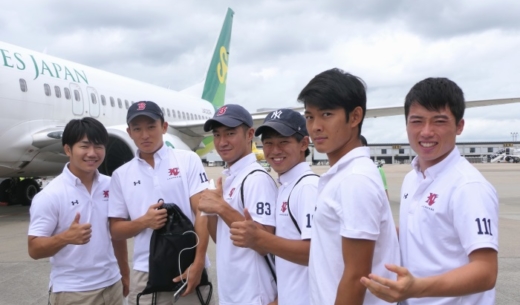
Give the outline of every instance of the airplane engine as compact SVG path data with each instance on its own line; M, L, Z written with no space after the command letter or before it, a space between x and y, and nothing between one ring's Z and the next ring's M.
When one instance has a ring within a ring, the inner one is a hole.
M137 148L125 129L128 127L125 125L108 127L107 130L109 134L109 143L106 149L106 154L105 159L99 169L101 173L111 176L113 172L120 166L131 160L135 155ZM163 139L166 146L175 149L191 150L180 138L175 135L169 133L163 134Z

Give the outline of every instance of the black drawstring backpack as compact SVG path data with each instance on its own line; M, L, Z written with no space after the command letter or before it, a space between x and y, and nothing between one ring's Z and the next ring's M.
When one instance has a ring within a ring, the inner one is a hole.
M172 280L183 273L194 261L198 239L195 233L193 224L190 220L181 210L176 204L163 204L159 209L163 208L167 210L167 221L163 227L153 231L150 243L149 268L149 276L146 288L142 292L137 295L137 305L141 296L152 293L152 305L156 305L156 292L171 292L176 291L183 285L183 281L175 283ZM200 283L196 288L196 293L202 305L208 305L211 299L213 287L208 277L206 269L204 269L202 274ZM207 285L211 288L205 301L199 287Z

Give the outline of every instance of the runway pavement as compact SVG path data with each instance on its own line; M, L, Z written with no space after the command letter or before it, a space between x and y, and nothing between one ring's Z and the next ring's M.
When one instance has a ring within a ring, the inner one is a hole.
M34 261L27 255L27 232L29 217L27 207L15 206L0 207L0 305L47 304L48 281L50 268L48 259ZM520 291L519 287L520 277L520 229L520 164L476 164L476 166L497 189L500 199L499 246L499 275L497 285L497 304L504 305L520 304ZM398 218L398 210L400 186L405 174L410 170L410 165L384 165L389 188L389 192L394 218ZM215 286L215 249L214 244L210 243L209 254L212 264L210 270ZM206 168L209 178L216 178L220 175L222 168ZM322 174L329 168L324 166L312 167L316 173ZM128 243L130 250L132 241Z

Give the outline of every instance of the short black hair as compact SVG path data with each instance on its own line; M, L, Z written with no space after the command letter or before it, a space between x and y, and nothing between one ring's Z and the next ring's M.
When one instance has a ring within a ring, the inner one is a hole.
M362 135L359 136L359 137L362 144L362 146L368 146L368 144L366 138Z
M359 124L359 135L361 132L362 125L366 111L366 86L363 80L360 78L337 68L333 68L316 75L302 90L298 96L298 101L303 103L305 106L309 105L314 106L320 109L334 109L343 108L348 122L350 113L357 107L361 107L363 116Z
M87 137L88 141L96 145L102 145L106 147L108 145L109 139L108 133L106 129L100 121L90 117L86 117L81 119L73 119L69 121L65 127L62 137L62 144L63 146L67 145L71 147L78 142L84 137Z
M447 107L448 107L454 116L457 125L464 116L465 104L464 95L462 89L454 82L446 78L426 78L413 86L405 97L405 120L407 121L410 107L413 103L417 103L423 107L430 111L439 111Z
M274 129L269 127L270 128L266 128L266 131L262 133L261 137L261 141L263 142L265 138L266 139L270 138L274 136L278 136L285 137L282 135ZM304 135L297 133L296 133L291 136L288 137L296 138L294 139L299 143L303 140L304 136ZM310 154L310 150L308 147L305 152L305 157L309 156Z

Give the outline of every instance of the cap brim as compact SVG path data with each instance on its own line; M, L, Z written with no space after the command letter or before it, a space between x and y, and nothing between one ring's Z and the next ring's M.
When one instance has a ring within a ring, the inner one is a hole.
M134 119L139 116L146 116L153 119L154 120L161 119L161 116L158 115L153 113L145 112L140 112L133 115L128 118L127 119L127 123L129 123Z
M269 128L274 130L283 136L291 136L298 132L298 131L284 124L279 122L271 121L272 122L267 122L262 125L256 129L255 134L255 136L259 136Z
M214 123L218 123L227 127L234 128L242 124L248 125L244 122L230 117L221 116L223 117L215 117L205 122L204 127L204 131L207 132L211 131L213 128Z

